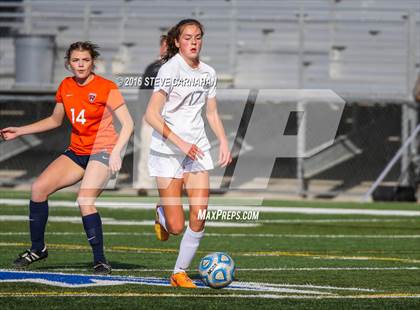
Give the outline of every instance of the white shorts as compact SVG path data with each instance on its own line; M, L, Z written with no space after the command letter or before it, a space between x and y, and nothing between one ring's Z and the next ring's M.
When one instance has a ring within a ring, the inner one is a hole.
M204 151L204 155L202 159L193 160L185 155L175 154L167 154L161 153L151 150L149 156L148 167L149 165L149 173L151 177L183 178L184 173L192 172L205 171L210 170L214 168L213 162L209 151Z

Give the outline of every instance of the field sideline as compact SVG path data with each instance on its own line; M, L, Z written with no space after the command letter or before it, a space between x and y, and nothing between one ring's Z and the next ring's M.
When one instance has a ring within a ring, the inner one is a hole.
M200 305L204 308L242 308L246 307L319 308L420 308L420 207L416 204L369 204L291 201L267 201L213 198L209 210L259 210L259 220L242 221L210 220L203 240L190 272L198 283L196 268L201 257L212 251L225 251L234 258L237 268L236 281L227 289L217 290L201 287L195 290L175 289L168 286L168 278L176 258L180 237L171 237L165 244L156 240L152 228L154 216L153 205L156 198L121 197L111 192L105 193L98 206L104 223L104 234L107 256L113 267L113 276L99 278L91 276L91 256L78 211L74 204L75 194L59 193L51 198L50 218L47 228L46 239L50 254L47 260L34 265L24 272L17 273L9 268L14 257L29 245L26 200L29 194L25 192L0 191L0 309L20 308L24 306L42 306L47 308L104 307L124 308L159 307L182 308Z

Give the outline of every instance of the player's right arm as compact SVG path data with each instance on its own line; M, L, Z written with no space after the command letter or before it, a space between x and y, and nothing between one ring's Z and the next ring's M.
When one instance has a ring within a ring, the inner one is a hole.
M23 135L44 132L58 127L62 124L65 113L64 107L62 103L56 103L54 110L50 116L46 118L28 125L17 127L8 127L0 130L2 136L4 140L11 140Z
M166 139L175 145L185 154L192 159L195 160L197 156L201 157L205 155L196 145L188 143L182 139L171 130L165 122L161 115L161 111L166 101L166 94L164 90L160 90L154 92L151 97L147 108L145 116L145 120L158 132Z

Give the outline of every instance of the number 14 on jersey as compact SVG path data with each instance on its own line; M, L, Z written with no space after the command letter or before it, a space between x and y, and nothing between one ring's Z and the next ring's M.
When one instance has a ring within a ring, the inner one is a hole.
M71 113L71 119L73 124L75 124L75 122L78 122L84 125L86 121L85 114L85 109L82 109L77 116L76 118L75 115L75 109L73 108L70 109Z

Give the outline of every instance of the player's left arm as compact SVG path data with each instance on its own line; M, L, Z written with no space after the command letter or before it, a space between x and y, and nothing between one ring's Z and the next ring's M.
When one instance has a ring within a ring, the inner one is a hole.
M117 172L121 169L122 162L121 155L123 149L128 142L133 131L134 126L133 121L126 105L124 104L113 111L121 125L121 128L117 142L112 151L110 155L109 164L110 169L113 174Z
M219 149L219 155L218 164L224 167L228 165L232 160L231 154L229 148L227 139L225 133L224 127L219 115L217 107L217 102L215 97L211 97L213 98L208 98L207 102L206 115L207 119L212 130L218 139L220 144Z

